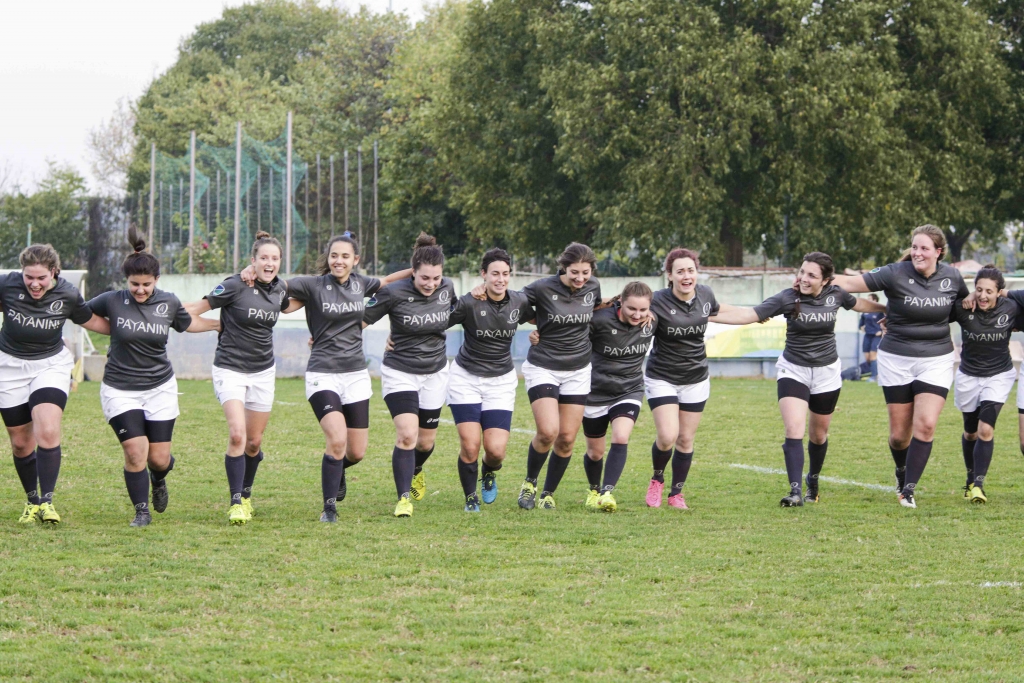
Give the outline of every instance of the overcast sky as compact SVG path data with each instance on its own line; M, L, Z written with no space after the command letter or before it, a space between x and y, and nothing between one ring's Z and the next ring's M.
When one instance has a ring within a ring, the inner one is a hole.
M173 2L146 0L25 0L4 3L0 30L0 167L12 167L23 188L29 189L45 172L48 160L71 164L94 185L89 169L86 141L88 132L109 117L120 97L138 98L148 83L174 63L178 43L198 24L218 18L224 7L245 4L235 0L177 0ZM391 0L394 11L407 13L414 21L421 17L423 0ZM338 1L353 10L363 3L376 11L387 11L390 0Z

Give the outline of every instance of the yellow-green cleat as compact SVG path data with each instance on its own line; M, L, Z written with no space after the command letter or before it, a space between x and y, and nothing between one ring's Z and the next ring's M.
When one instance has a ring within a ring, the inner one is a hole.
M41 521L48 524L58 524L61 522L61 518L51 502L45 502L40 504L38 513Z
M31 524L37 521L41 521L40 510L40 506L32 503L26 503L23 512L19 518L17 523L24 524Z
M232 504L229 509L229 523L232 525L244 525L250 518L241 504Z
M595 511L599 509L599 501L601 494L597 490L589 489L587 495L585 502L585 507L590 510Z
M617 508L617 503L611 491L608 491L600 495L598 504L600 509L605 512L615 512Z
M397 502L394 512L394 516L400 518L411 517L413 512L413 504L408 495L403 495Z
M248 520L252 520L254 513L254 508L251 501L251 497L241 497L241 505L246 514Z
M419 473L415 474L412 480L410 493L412 500L419 501L425 497L425 477L422 469Z
M987 503L987 498L984 493L982 488L976 485L971 488L969 501L974 504L983 504Z
M543 495L539 500L537 506L541 509L546 509L551 510L555 509L556 505L552 495L548 494L549 495Z

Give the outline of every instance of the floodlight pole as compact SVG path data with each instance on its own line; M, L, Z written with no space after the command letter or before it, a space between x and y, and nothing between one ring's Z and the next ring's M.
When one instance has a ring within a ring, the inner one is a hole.
M291 198L293 173L292 164L292 111L287 112L286 135L286 174L284 191L285 195L285 226L286 248L286 273L291 274L292 272L291 262L292 250L292 231Z
M233 272L237 272L239 268L240 215L241 211L240 197L241 183L241 169L242 127L241 121L236 123L235 186L234 219L233 252Z
M151 143L151 166L149 196L148 229L148 235L149 251L152 253L154 249L154 214L155 192L155 172L156 150L155 143Z
M378 141L375 140L373 146L374 163L373 172L373 218L374 224L373 228L374 232L374 275L378 276L378 247L379 225L378 188L378 166L379 160Z
M330 192L329 190L330 202L330 233L332 237L335 230L335 187L334 164L334 156L332 153L329 158L330 165L329 174Z
M190 135L190 188L189 223L189 237L188 244L189 250L188 267L190 275L193 271L193 260L194 252L193 247L194 227L195 179L195 159L196 137L194 129Z
M344 149L343 166L344 190L343 200L345 231L349 231L349 159L348 150Z
M362 151L361 146L357 146L357 190L358 232L358 240L361 245L363 242L363 193L362 172L363 168Z

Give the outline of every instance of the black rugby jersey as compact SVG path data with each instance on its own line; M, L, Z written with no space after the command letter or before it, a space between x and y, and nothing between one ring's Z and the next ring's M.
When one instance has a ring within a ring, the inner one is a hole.
M254 373L266 370L274 365L273 330L283 310L288 306L285 283L277 276L270 284L258 281L251 287L245 284L237 274L227 278L205 297L212 309L221 308L220 321L221 328L214 360L214 366L242 373Z
M174 294L156 289L147 301L140 304L132 296L128 289L103 293L89 301L89 306L96 314L109 320L111 331L111 338L103 380L104 384L120 390L141 391L155 388L171 379L174 373L166 352L166 347L169 331L185 332L193 320Z
M429 297L425 297L414 287L413 278L409 277L382 288L366 304L364 320L369 326L388 315L390 320L393 350L385 352L382 363L391 368L411 374L423 375L435 373L444 368L446 363L446 331L454 302L454 288L450 279L443 277L439 287L433 291Z
M653 346L645 373L649 377L678 385L696 384L708 378L709 374L704 337L709 317L716 315L720 308L711 288L702 284L696 284L693 298L686 302L677 298L670 287L656 291L652 296L651 311L657 318Z
M1013 299L998 297L995 308L989 311L983 311L979 306L973 311L964 308L958 304L952 308L952 319L960 324L962 341L960 371L967 375L979 377L989 377L1014 369L1009 349L1011 334L1021 310Z
M822 367L830 365L838 360L834 328L839 307L850 311L856 304L856 298L835 284L823 287L817 298L801 294L793 288L787 289L767 299L753 309L761 322L782 313L787 316L787 332L783 357L793 364L806 367ZM793 315L798 298L800 302L800 313Z
M589 405L609 405L628 399L641 400L643 393L643 363L652 342L657 321L635 326L620 320L618 316L621 305L617 304L595 312L592 319L590 337L593 348L591 358L592 367L591 380L591 390L587 401Z
M364 298L373 296L380 288L380 280L352 272L345 282L341 283L332 275L294 277L287 282L289 297L302 301L305 305L307 326L313 339L311 354L307 364L307 372L344 373L366 369L366 363L363 351L362 326L364 310Z
M455 359L457 364L471 374L480 377L495 377L503 375L515 369L510 349L519 325L533 319L534 312L523 292L507 290L505 298L497 302L490 299L478 300L468 293L458 299L449 319L449 326L462 324L464 332L463 343Z
M601 292L599 280L594 276L579 290L572 292L568 286L562 283L558 274L529 283L523 291L536 313L536 325L541 337L540 342L529 350L527 360L533 365L555 371L574 371L586 367L590 362L591 348L589 329L595 305L601 304Z
M969 292L960 273L950 265L940 262L932 276L927 278L917 272L910 261L902 261L874 269L862 276L869 291L884 291L887 298L886 311L887 332L882 338L879 350L899 355L914 357L932 357L952 353L953 347L949 327L950 311L956 300L966 297Z
M92 312L77 289L67 281L59 276L54 279L54 285L39 299L33 299L24 284L23 276L20 271L13 271L0 277L0 302L3 308L3 322L0 328L0 351L24 360L39 360L55 356L63 350L62 329L65 321L69 319L80 325L91 320Z

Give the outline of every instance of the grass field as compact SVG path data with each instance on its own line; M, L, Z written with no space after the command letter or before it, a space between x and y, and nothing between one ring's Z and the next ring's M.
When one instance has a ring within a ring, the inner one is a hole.
M654 426L647 411L640 420L613 516L583 510L582 436L553 511L520 512L514 498L524 472L528 433L514 432L498 500L478 515L463 514L456 470L457 438L452 424L441 425L436 453L426 465L428 495L409 520L394 520L390 421L378 392L373 401L370 450L364 463L349 471L349 493L335 526L319 525L321 437L298 380L281 380L253 498L258 517L242 528L227 525L227 490L223 466L226 430L209 382L183 382L169 510L144 529L128 529L132 511L123 485L120 448L101 416L97 383L86 383L72 396L65 418L64 462L55 502L65 521L58 529L16 525L24 499L7 454L0 484L0 681L526 680L651 681L955 680L1023 680L1024 462L1019 452L1012 405L999 425L986 507L972 507L963 500L958 412L948 404L914 510L899 508L894 492L823 482L821 504L800 509L779 509L785 477L732 466L782 468L782 432L772 381L716 381L700 433L687 494L691 512L643 506ZM875 385L846 383L833 426L825 474L867 484L888 485L892 478L882 394ZM527 430L532 422L522 390L514 426Z

